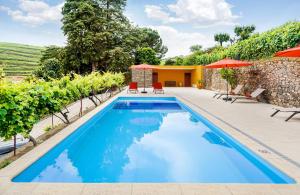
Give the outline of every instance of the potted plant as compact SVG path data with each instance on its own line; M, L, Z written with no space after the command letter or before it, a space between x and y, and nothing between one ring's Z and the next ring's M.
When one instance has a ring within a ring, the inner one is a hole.
M204 87L204 83L203 80L198 80L197 87L199 89L203 88Z

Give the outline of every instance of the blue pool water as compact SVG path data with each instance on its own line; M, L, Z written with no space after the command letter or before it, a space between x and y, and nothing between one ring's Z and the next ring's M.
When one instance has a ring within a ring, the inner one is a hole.
M295 183L292 179L257 156L207 120L174 98L127 98L123 97L116 100L100 112L38 160L13 179L14 182L135 182L183 182L188 183L192 182L199 183Z

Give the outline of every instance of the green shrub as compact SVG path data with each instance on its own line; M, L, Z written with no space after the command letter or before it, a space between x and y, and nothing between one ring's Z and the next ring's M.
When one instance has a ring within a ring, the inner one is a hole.
M221 77L226 80L231 87L233 87L237 84L237 80L236 73L234 69L222 68L220 71Z
M27 138L34 124L46 115L59 112L66 106L71 103L85 97L89 97L92 93L97 93L104 89L123 86L124 76L120 73L107 73L101 74L96 72L86 76L75 75L73 76L69 75L57 80L52 80L48 82L42 80L38 80L33 78L29 78L25 81L21 83L15 84L4 81L5 82L0 82L0 122L1 126L0 133L0 137L8 139L18 134L21 134Z
M137 50L136 58L136 62L137 64L141 64L145 63L147 64L156 65L160 64L160 59L158 58L156 53L155 50L149 47L144 47L146 48L141 48Z
M11 163L11 161L7 159L3 160L0 164L0 169L1 169L7 166Z
M40 77L46 80L50 80L52 78L57 79L62 77L63 75L63 65L58 59L54 58L50 58L42 62L41 67L33 73L38 77Z
M53 128L51 126L48 126L44 128L45 133L46 132L48 132Z
M275 52L286 49L287 48L296 46L300 41L300 22L291 22L284 25L266 32L260 34L256 34L245 40L238 42L232 46L228 48L227 52L227 56L234 58L238 57L245 60L252 60L269 57L273 56Z
M206 50L204 54L192 54L187 56L183 58L183 64L186 65L197 64L202 65L206 65L225 58L227 57L235 59L248 60L256 60L258 59L272 57L275 52L288 48L293 47L300 43L300 22L288 22L288 23L260 34L257 33L251 36L247 39L239 41L231 46L227 48L219 47L214 47Z

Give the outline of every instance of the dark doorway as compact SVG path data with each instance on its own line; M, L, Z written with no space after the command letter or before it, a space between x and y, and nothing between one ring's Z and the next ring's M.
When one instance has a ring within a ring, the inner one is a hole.
M187 87L191 87L191 73L185 73L184 76L184 86Z
M152 75L152 82L153 84L158 82L158 73L157 72L153 72Z

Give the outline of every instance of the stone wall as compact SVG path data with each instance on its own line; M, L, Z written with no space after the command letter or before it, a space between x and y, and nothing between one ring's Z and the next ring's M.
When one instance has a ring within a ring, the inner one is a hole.
M216 90L217 91L219 90L226 91L227 84L225 80L221 78L221 76L219 72L219 69L204 69L204 74L205 88L212 90ZM230 85L229 88L230 90Z
M142 88L143 86L144 88L144 70L140 70L132 69L132 82L136 82L138 83L138 87ZM148 87L152 87L152 71L150 68L149 70L145 70L145 86Z
M247 92L251 92L259 87L265 88L266 90L262 95L260 100L276 105L287 107L300 107L300 58L273 58L268 60L254 61L252 66L246 67L236 68L236 72L238 83L245 85L243 93ZM219 73L219 69L205 69L205 84L207 89L216 90L226 90L226 81L222 79Z

